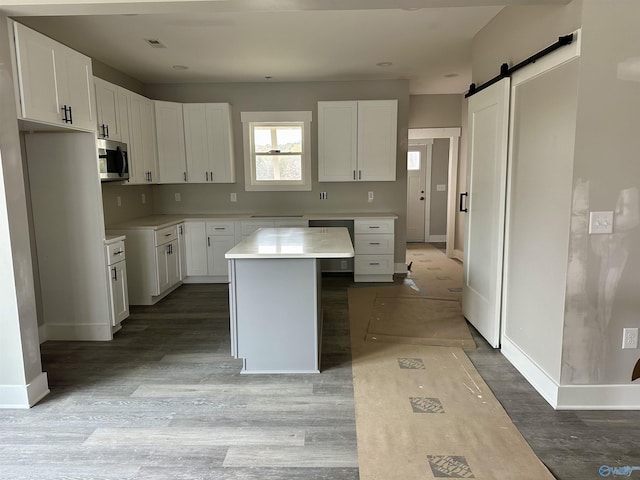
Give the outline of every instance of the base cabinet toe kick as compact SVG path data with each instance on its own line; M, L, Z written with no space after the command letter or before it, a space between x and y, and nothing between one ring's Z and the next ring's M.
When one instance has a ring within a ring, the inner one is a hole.
M320 258L349 258L355 255L347 228L340 227L323 228L270 228L260 229L228 252L225 256L229 262L229 278L231 351L234 358L243 358L243 374L270 373L318 373L320 369L322 334L321 277Z

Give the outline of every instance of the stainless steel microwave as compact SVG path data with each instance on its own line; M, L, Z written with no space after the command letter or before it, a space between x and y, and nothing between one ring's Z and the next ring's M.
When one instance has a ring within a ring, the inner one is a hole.
M111 140L103 139L98 139L97 143L98 163L101 182L129 180L129 165L127 151L127 144Z

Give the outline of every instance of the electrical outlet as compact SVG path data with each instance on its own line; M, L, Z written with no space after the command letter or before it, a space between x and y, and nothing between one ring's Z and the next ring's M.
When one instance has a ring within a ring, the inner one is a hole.
M121 195L120 197L119 194L116 198L116 202L118 207L121 207L122 205Z
M347 268L347 261L345 260L341 260L340 266L341 270L346 270Z
M230 193L230 202L237 202L237 194L235 192L231 192L233 193Z
M368 202L373 202L374 198L374 192L370 191L369 193L368 191Z
M141 203L144 204L146 203L146 196L143 192L141 195Z
M623 328L623 334L622 349L638 349L638 328Z
M180 202L181 200L181 194L177 192L174 195L175 200L176 202Z
M328 192L320 192L320 200L326 200L328 198L327 193Z

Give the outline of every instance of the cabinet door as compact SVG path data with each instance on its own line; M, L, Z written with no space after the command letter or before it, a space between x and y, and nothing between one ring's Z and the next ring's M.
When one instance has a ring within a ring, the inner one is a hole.
M186 278L187 274L186 251L186 241L185 224L184 223L177 225L178 231L178 249L179 253L180 275L180 281L182 281Z
M180 281L180 266L179 249L178 240L176 239L169 244L168 260L167 264L168 268L168 275L169 288L177 285Z
M156 292L155 290L154 295L159 295L168 289L171 285L170 273L171 273L170 261L171 261L169 253L172 244L167 244L156 247L157 277Z
M357 180L358 170L357 164L358 118L358 102L352 101L337 101L335 102L318 102L318 174L320 182L336 182Z
M365 181L396 181L397 129L397 100L382 100L380 101L358 101L358 179Z
M156 141L153 106L153 102L139 95L132 93L130 97L130 126L131 148L129 149L130 165L130 183L138 184L143 183L152 183L157 180Z
M119 262L109 267L110 279L111 314L113 327L129 316L129 306L127 285L126 262Z
M209 144L208 139L205 104L183 104L185 146L187 169L187 179L189 183L206 183L210 181Z
M70 121L69 125L78 128L95 131L97 122L95 111L95 97L91 59L61 44L56 44L56 75L59 98L61 103L70 107L69 117Z
M127 144L131 143L130 134L129 114L130 106L131 92L118 86L117 93L117 123L120 136L120 141Z
M155 113L155 118L159 172L159 183L185 183L187 174L186 169L184 128L183 119L182 104L170 102L154 101Z
M217 275L224 276L228 275L228 261L225 257L226 252L227 252L235 246L235 238L232 236L207 236L208 248L207 254L208 274L211 275Z
M56 80L55 53L55 42L47 37L14 22L15 43L21 105L20 117L24 118L33 119L56 124L63 124L61 107L58 103Z
M231 124L231 114L230 105L225 103L218 104L206 104L206 111L207 139L208 144L210 171L210 180L214 183L235 183L235 168L234 159L233 138Z
M186 272L187 276L207 276L207 245L206 226L205 222L186 222L185 228Z
M120 116L119 111L120 104L119 99L118 87L95 76L94 81L96 100L97 128L98 137L121 141L121 135L119 127L119 120Z

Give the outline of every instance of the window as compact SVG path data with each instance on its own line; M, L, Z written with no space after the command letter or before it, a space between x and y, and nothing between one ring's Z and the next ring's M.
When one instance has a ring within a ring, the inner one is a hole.
M245 191L311 191L310 132L311 112L241 112L243 127L245 166Z
M407 170L411 171L420 170L421 166L420 165L420 151L416 151L414 150L408 152L407 163Z

